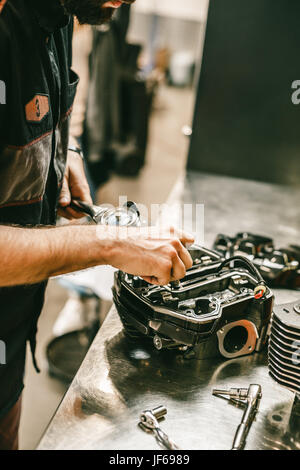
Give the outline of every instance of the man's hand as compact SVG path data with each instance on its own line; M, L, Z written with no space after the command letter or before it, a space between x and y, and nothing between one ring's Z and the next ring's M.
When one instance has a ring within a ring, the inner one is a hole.
M76 152L70 151L68 153L66 169L59 201L59 207L58 212L61 216L71 220L82 218L83 214L76 211L69 207L72 199L79 199L92 205L92 201L89 186L86 177L82 158Z
M131 274L143 277L147 281L154 284L165 285L174 280L178 280L184 277L187 269L192 266L192 260L184 245L194 242L193 236L174 230L164 232L146 227L128 228L128 233L124 233L125 227L119 227L119 233L116 227L93 225L83 225L72 224L59 227L43 228L24 228L4 226L0 226L0 255L2 262L0 266L0 287L28 284L35 284L51 277L95 266L109 264Z
M114 228L111 229L111 234L114 246L110 252L108 263L121 270L133 275L139 276L149 283L159 285L165 285L172 281L179 280L183 278L186 274L186 270L192 267L193 263L192 259L185 245L194 243L194 237L187 233L170 228L164 230L155 228L144 227L139 229L131 228L123 228L119 229L120 236L114 234ZM122 235L122 230L127 230L125 238Z

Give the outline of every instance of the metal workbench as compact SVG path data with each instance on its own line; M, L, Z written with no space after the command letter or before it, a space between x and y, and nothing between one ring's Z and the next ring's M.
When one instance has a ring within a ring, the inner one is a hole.
M37 449L105 449L109 450L160 449L153 436L142 431L137 425L140 411L163 404L168 407L168 416L161 426L182 449L230 449L235 431L242 415L242 410L211 394L212 388L247 387L251 383L262 384L263 396L258 414L249 434L246 449L290 449L300 448L291 431L290 414L294 399L293 394L273 381L268 374L266 352L228 361L215 360L211 361L184 360L173 352L160 352L151 350L140 344L130 345L124 336L118 316L113 306L40 443ZM204 174L190 173L174 192L172 197L184 203L205 204L205 244L210 248L215 236L219 231L233 236L237 231L250 231L271 236L279 247L290 242L299 244L300 224L300 191L292 188ZM275 290L276 303L282 303L300 298L300 292L284 290Z

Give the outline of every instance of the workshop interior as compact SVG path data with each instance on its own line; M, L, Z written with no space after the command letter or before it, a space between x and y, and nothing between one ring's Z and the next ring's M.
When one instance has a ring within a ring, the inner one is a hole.
M73 68L80 78L70 120L70 134L76 139L88 181L92 202L72 198L69 207L81 217L75 224L142 231L162 224L176 226L193 234L194 241L183 247L192 261L182 277L161 285L150 278L105 264L51 276L38 326L35 365L28 344L19 435L19 450L177 450L300 450L300 130L300 3L294 0L138 0L133 3L106 2L118 7L110 21L97 25L80 24L75 17L73 37ZM15 0L0 1L0 19ZM58 215L58 230L72 222Z

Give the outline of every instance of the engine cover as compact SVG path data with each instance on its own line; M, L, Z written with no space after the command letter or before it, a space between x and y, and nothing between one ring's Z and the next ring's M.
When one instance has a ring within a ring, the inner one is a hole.
M270 321L273 303L273 293L266 287L260 292L261 277L257 277L256 271L248 260L238 258L227 263L218 253L199 246L194 246L189 250L193 260L193 267L187 271L185 278L178 283L171 283L165 286L154 286L139 278L120 271L116 272L113 290L114 301L128 338L151 341L156 349L174 349L192 352L200 359L222 356L226 358L233 358L260 351L266 343L268 326Z
M276 249L273 240L267 237L245 232L241 232L232 237L220 233L215 240L213 248L224 257L235 255L240 255L245 256L254 264L270 287L282 287L294 289L300 288L300 247L296 245L290 245L285 248Z

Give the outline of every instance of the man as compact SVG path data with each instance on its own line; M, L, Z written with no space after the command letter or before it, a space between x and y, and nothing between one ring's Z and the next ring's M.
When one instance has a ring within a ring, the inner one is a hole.
M0 0L0 82L5 93L0 106L0 339L6 348L6 360L0 366L0 449L16 449L20 414L20 397L22 392L26 341L30 342L34 362L36 326L43 304L47 279L52 276L102 264L109 264L132 274L138 275L155 284L164 284L183 277L192 263L190 256L183 244L194 241L189 235L181 234L156 237L149 232L131 228L125 238L121 228L114 233L106 227L85 226L76 224L55 228L57 211L71 219L79 217L70 207L71 199L78 199L91 202L88 186L85 177L80 152L69 139L68 124L78 79L71 67L72 16L76 15L80 23L98 24L110 19L116 8L133 0L112 1L94 0Z

